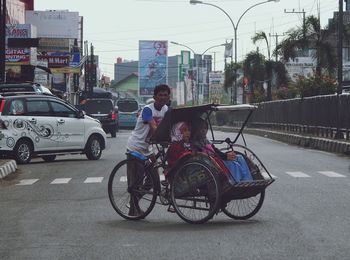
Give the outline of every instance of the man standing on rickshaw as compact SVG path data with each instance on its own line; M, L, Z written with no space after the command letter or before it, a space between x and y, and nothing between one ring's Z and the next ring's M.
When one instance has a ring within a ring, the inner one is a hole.
M153 153L150 149L149 139L156 129L168 110L168 106L167 105L170 99L170 89L168 85L164 84L155 86L154 93L153 97L155 102L145 106L140 114L137 119L136 125L129 138L127 144L127 151L135 151L145 156L149 156ZM141 210L138 204L139 199L131 193L129 215L139 215ZM132 185L137 177L136 175L138 172L142 172L143 169L135 169L135 165L131 165L131 162L130 165L128 163L128 185Z

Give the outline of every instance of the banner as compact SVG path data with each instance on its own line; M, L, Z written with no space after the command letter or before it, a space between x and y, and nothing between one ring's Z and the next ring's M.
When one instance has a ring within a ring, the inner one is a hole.
M139 96L153 96L154 87L160 84L167 84L167 70L168 60L167 56L168 42L166 41L139 41Z
M233 40L230 41L232 42L226 42L225 47L224 58L232 57L233 55Z
M221 72L209 72L209 99L210 103L218 103L220 104L223 97L223 92L224 74Z

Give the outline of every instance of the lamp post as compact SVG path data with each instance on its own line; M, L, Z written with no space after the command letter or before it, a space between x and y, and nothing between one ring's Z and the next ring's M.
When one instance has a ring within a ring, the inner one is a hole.
M0 83L4 83L6 82L5 65L5 61L6 55L5 57L6 47L5 48L6 43L5 39L6 33L6 0L0 0Z
M220 10L228 17L233 27L234 31L234 38L235 58L235 64L237 64L237 32L239 24L243 16L251 9L259 5L261 5L270 2L279 2L279 0L268 0L261 2L255 4L246 9L239 18L236 24L234 23L232 19L226 11L220 7L214 4L208 3L202 1L194 0L190 0L190 4L200 4L212 6L219 9ZM237 90L237 79L236 74L237 70L235 67L235 83L234 81L235 95L234 100L236 100ZM233 97L232 95L233 91L231 91L231 101L233 104Z
M180 46L182 46L188 49L193 52L193 55L196 56L196 101L198 105L199 103L199 62L197 53L191 48L188 46L184 44L179 43L172 41L171 42L171 43ZM208 48L201 54L200 53L200 57L201 57L208 51L213 48L221 46L226 46L226 44L217 44L219 45L215 45ZM194 96L193 98L193 105L194 103ZM193 91L192 94L193 96ZM185 94L186 96L186 93Z

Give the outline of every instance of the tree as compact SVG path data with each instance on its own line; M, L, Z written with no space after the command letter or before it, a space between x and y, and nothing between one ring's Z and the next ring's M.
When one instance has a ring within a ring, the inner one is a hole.
M302 51L309 50L311 49L316 51L312 54L312 58L316 61L316 74L321 76L323 69L328 71L328 73L333 74L335 70L337 63L335 49L332 45L330 40L330 36L334 32L334 28L333 24L329 29L321 29L320 23L319 19L314 16L308 16L305 21L305 26L300 26L292 29L287 32L287 36L276 48L277 53L282 57L284 61L288 61L290 59L294 60L298 55Z
M257 41L265 40L267 46L268 56L268 60L270 60L270 47L268 39L265 33L266 32L261 31L259 32L257 32L252 38L253 43L256 44Z
M253 51L249 53L248 53L243 63L244 77L248 78L250 91L251 95L251 102L259 102L263 101L263 97L264 93L263 83L265 82L265 57L257 51Z

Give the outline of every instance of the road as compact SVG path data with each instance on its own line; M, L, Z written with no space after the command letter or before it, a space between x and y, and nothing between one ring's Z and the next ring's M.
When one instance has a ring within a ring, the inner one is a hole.
M107 192L108 176L116 162L124 158L124 148L129 131L121 130L116 138L109 138L112 148L104 153L99 161L89 161L82 155L58 157L55 162L47 163L38 158L28 165L21 165L19 172L0 182L0 259L246 259L348 259L350 252L350 202L350 184L349 159L333 154L300 148L260 137L246 135L248 147L252 148L276 178L275 182L267 189L264 204L256 216L246 221L233 221L221 213L206 224L198 225L191 225L184 222L175 214L167 212L165 207L158 205L144 221L127 221L116 215L109 202ZM227 133L216 132L218 137L226 137Z

